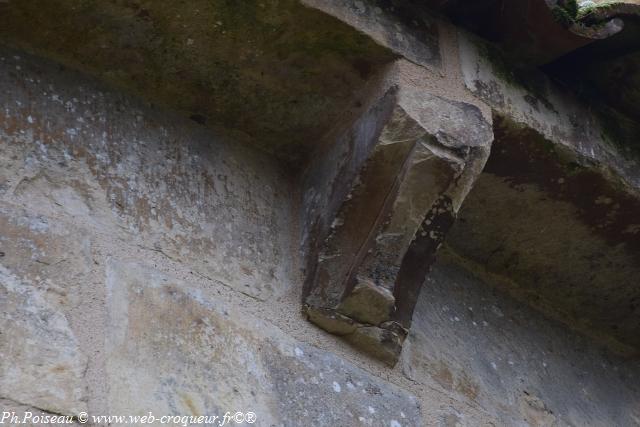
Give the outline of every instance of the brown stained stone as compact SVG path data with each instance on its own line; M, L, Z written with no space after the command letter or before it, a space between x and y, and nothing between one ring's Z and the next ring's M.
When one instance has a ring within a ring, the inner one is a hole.
M411 323L412 314L419 295L420 289L433 263L437 252L444 240L455 219L451 197L443 194L436 202L427 215L405 255L398 273L397 281L398 285L395 289L395 296L397 301L397 307L395 319L408 328Z
M347 337L347 341L356 347L381 360L390 366L394 366L397 361L402 350L402 345L406 337L406 333L400 334L394 330L373 326L361 326L352 334Z
M622 243L635 252L640 253L640 241L628 227L637 222L640 211L640 197L597 169L581 162L580 158L572 158L572 154L561 147L555 146L532 129L520 126L504 118L496 117L496 137L498 144L486 167L485 172L504 178L513 186L528 184L534 184L548 193L551 198L558 200L567 200L578 207L578 214L581 220L612 245Z
M326 331L336 335L348 335L354 333L359 325L351 318L341 314L331 309L325 309L313 307L307 305L303 308L309 321L319 326Z
M404 255L411 244L415 234L424 218L424 212L428 212L441 194L450 187L455 177L459 172L459 168L456 163L440 157L431 150L427 144L421 141L417 145L410 158L408 171L400 187L396 198L383 223L378 230L373 243L361 263L356 275L358 282L370 280L378 286L393 292L396 285L396 280Z
M378 286L369 280L365 279L359 281L352 291L341 302L337 309L341 313L360 322L374 325L378 325L390 319L391 315L395 309L395 299L390 291L382 287Z
M354 26L377 42L403 57L417 64L428 67L437 68L442 67L442 57L439 47L440 37L437 24L430 10L408 1L392 2L385 0L300 0L304 4L335 16L341 20Z
M192 0L186 6L180 2L158 1L154 2L79 0L54 0L44 3L32 0L7 2L0 13L0 42L36 53L92 75L114 86L142 97L152 102L181 112L198 123L237 130L251 137L254 143L295 167L300 167L317 146L320 137L345 115L361 113L357 105L361 90L375 72L395 59L396 55L348 25L321 11L304 6L297 0Z
M375 146L339 210L309 277L310 293L306 299L309 320L327 330L343 335L353 328L350 318L358 328L346 335L348 341L390 364L395 364L408 328L420 287L451 224L457 209L484 163L492 136L489 126L475 107L413 90L400 88L395 107L388 118Z
M340 313L333 309L323 309L305 305L304 310L308 320L330 333L344 338L348 343L391 366L394 366L398 359L408 331L396 322L392 321L384 321L377 326L357 322L350 317ZM367 304L369 301L358 301ZM354 305L356 309L362 308Z
M339 262L343 259L349 259L349 254L358 252L358 241L363 238L344 240L340 246L339 257L331 254L331 244L334 232L338 226L342 226L338 211L345 210L349 207L344 205L344 200L354 198L360 189L352 184L360 180L359 175L365 170L364 165L370 160L371 154L392 114L397 103L397 87L390 87L379 97L374 96L368 109L360 116L337 126L333 142L324 152L318 153L301 178L303 190L300 220L302 224L301 244L306 266L306 274L303 293L306 297L314 289L322 265L326 257L322 253ZM327 298L331 293L323 290L323 298ZM340 294L339 289L335 297L337 302Z
M623 354L638 354L640 347L640 292L636 284L640 271L640 197L599 165L591 164L569 149L552 143L533 130L496 117L496 139L486 169L477 181L447 239L448 246L475 271L490 275L491 281L517 298Z
M87 360L65 316L63 304L52 300L48 294L29 280L24 280L0 264L0 356L0 398L6 398L59 414L74 415L86 410L86 385L83 378L87 364ZM0 227L0 231L4 231L5 227Z
M461 67L466 86L477 96L493 107L498 115L508 117L514 122L521 124L540 134L552 144L565 148L588 163L605 165L610 172L632 188L640 188L640 174L638 170L637 137L639 125L628 117L609 108L599 99L595 105L588 105L566 86L557 84L540 70L530 69L525 72L513 68L503 56L498 54L485 43L460 32L460 53ZM618 99L631 95L628 84L620 81L624 86Z
M377 326L357 322L350 317L342 314L333 309L323 309L305 305L304 310L308 320L330 333L344 338L348 343L391 366L395 365L402 349L402 345L407 335L407 330L394 321L384 321Z
M333 222L330 233L318 258L317 270L311 294L307 300L312 305L335 308L343 296L345 288L344 283L359 258L372 230L380 220L380 212L386 210L385 206L397 191L398 175L402 175L407 157L413 148L419 134L415 134L415 125L408 123L406 115L400 108L396 108L381 135L378 143L363 167L352 189ZM414 133L413 137L403 138L392 137L400 134L407 136Z

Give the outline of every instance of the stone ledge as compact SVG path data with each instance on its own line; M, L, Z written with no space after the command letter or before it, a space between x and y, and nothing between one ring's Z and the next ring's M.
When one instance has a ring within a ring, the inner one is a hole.
M350 317L343 314L334 309L319 308L305 305L303 310L309 321L330 333L340 336L355 347L391 366L395 366L402 350L402 345L409 332L396 321L387 321L377 325L373 325L359 322Z

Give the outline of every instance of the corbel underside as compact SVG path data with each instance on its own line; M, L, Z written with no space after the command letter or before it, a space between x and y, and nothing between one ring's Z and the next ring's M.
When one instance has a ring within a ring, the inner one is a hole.
M354 345L391 365L396 363L411 324L412 315L421 286L449 229L452 225L461 201L486 161L492 136L490 126L476 107L423 93L396 88L391 98L393 105L387 114L378 116L384 123L374 135L365 159L348 185L349 189L322 240L308 270L305 310L309 320L331 333L342 336Z

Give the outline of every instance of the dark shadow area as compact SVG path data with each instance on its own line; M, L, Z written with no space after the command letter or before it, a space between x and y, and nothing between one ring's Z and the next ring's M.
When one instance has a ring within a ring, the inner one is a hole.
M607 175L607 171L581 162L559 146L547 141L538 133L497 116L495 120L495 141L486 167L465 202L447 239L448 248L473 270L487 277L486 281L507 290L510 294L578 330L596 338L618 352L627 355L638 355L640 345L640 199Z

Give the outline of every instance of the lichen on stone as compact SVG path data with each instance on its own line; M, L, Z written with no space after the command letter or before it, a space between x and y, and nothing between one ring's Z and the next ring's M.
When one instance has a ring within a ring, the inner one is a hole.
M588 21L597 15L601 14L603 12L612 10L616 5L621 3L618 1L606 1L608 2L595 3L584 6L580 6L577 12L576 20L581 21Z

